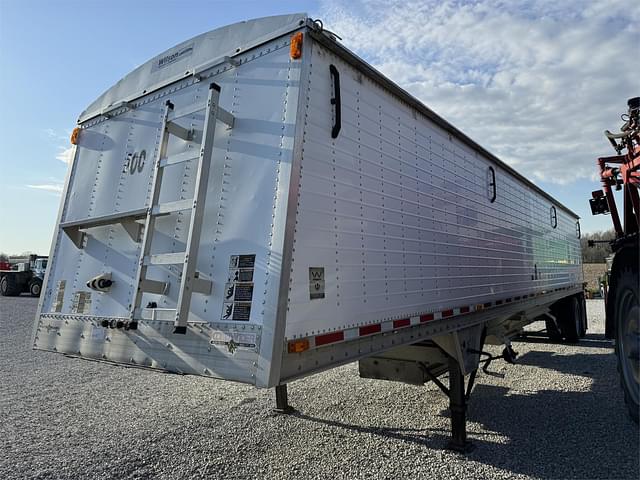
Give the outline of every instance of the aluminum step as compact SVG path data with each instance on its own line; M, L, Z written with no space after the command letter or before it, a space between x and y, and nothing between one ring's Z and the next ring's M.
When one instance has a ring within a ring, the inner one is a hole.
M148 212L148 208L142 208L133 210L92 217L65 222L61 222L60 226L65 233L76 246L79 250L83 248L85 235L83 230L102 226L118 224L122 226L134 242L139 242L142 229L142 224L136 222L145 218Z
M173 122L166 122L166 128L167 132L186 141L192 141L194 137L194 129L188 129L177 124Z
M182 211L194 209L196 204L195 199L184 199L186 200L181 200L163 203L155 206L152 210L152 215L160 216L161 215L166 215L177 212Z
M125 220L136 220L143 219L146 217L148 209L146 208L137 209L123 212L117 212L110 214L63 222L59 226L64 229L73 228L81 228L86 229L95 227L120 223Z
M200 156L200 149L190 148L184 152L161 159L159 166L163 168L168 166L177 164L189 161L198 159Z
M197 113L201 111L205 111L207 105L203 104L202 104L188 106L174 111L169 115L169 122L172 122L178 119ZM233 114L222 108L218 106L216 116L218 120L232 128L234 123L234 118Z
M206 104L200 103L201 104L196 104L188 106L172 111L169 115L168 120L170 121L174 121L181 118L203 111L204 112L206 108Z
M156 254L145 256L144 261L144 265L180 265L185 264L186 252L176 252L174 253L168 253Z

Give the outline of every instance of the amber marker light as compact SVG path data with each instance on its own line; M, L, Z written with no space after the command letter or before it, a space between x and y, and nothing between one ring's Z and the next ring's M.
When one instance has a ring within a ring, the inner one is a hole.
M73 129L70 139L71 144L76 145L77 145L78 141L79 134L81 129L79 128L81 127L77 127Z
M308 339L300 339L302 340L297 340L289 342L288 345L288 353L300 353L305 351L309 349L309 343Z
M290 49L290 59L300 59L302 55L303 32L298 32L291 36Z

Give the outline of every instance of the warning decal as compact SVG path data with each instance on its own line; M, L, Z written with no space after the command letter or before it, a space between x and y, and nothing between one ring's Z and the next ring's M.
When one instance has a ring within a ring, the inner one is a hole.
M214 331L210 340L210 344L213 345L227 346L228 350L231 354L234 354L236 349L241 348L254 349L257 347L258 337L257 333L232 332Z
M320 299L325 298L325 286L324 267L309 267L309 284L310 300L316 299Z
M247 321L250 319L251 303L242 303L235 302L231 303L224 303L223 309L222 320Z
M61 312L62 310L64 298L64 293L66 285L66 280L61 280L57 282L56 294L55 292L54 296L54 300L51 307L51 311L57 313Z
M253 277L254 279L255 258L255 254L248 255L234 255L230 256L228 281L225 286L224 293L224 301L221 320L234 321L249 321L254 288Z
M91 298L91 292L85 291L78 291L74 293L72 301L72 307L71 309L72 313L81 314L90 314Z

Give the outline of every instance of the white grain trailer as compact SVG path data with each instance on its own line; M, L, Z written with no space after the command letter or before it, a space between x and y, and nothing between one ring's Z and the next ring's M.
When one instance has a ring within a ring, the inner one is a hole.
M104 361L275 387L278 407L286 409L286 382L359 359L361 376L423 384L449 370L455 448L466 449L464 375L475 375L484 342L506 343L505 358L511 359L510 339L526 324L544 316L557 333L573 339L585 333L578 217L359 58L303 13L257 19L220 28L177 45L134 70L102 95L81 114L71 142L76 145L63 196L33 338L34 348Z

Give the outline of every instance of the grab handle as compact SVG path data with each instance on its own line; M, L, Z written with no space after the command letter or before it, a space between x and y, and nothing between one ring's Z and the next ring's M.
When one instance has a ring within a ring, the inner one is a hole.
M492 193L490 198L489 199L491 203L495 202L497 195L496 187L496 183L495 170L494 169L491 165L488 170L488 174L489 185L492 189Z
M340 80L339 73L336 67L332 63L329 68L331 77L332 78L334 95L331 99L330 103L335 107L335 120L332 128L331 135L334 139L338 137L341 127L341 108L340 85Z

